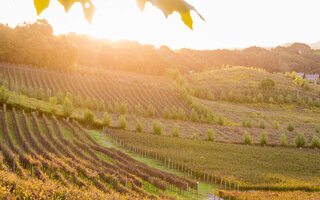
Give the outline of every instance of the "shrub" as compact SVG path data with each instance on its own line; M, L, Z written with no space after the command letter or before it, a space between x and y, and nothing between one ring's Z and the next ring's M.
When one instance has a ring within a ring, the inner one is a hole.
M315 106L320 108L320 99L319 98L315 100L314 104ZM320 81L319 80L319 82L320 82Z
M242 125L243 127L247 127L252 128L253 126L253 124L252 119L248 118L249 119L243 119L242 121Z
M318 136L313 136L312 140L311 141L311 147L316 148L320 148L320 140Z
M55 105L57 104L57 98L55 97L50 97L49 100L50 104Z
M9 98L8 93L8 91L6 87L2 86L0 89L0 103L5 104L3 103L7 103Z
M292 121L290 121L287 126L287 130L292 131L290 132L294 131L295 127Z
M154 120L153 123L153 133L156 135L163 135L163 130L162 123L160 121Z
M172 136L175 137L180 137L179 129L179 125L177 124L176 123L172 131Z
M257 96L257 100L259 103L263 103L264 101L264 97L260 92Z
M112 120L111 116L107 113L109 112L105 112L103 115L103 125L109 127L111 126Z
M260 120L259 124L259 128L264 129L266 128L266 121L264 120Z
M186 117L186 115L184 109L180 108L179 108L178 112L178 116L179 120L183 120L184 121Z
M207 98L208 100L213 101L215 99L214 95L210 89L207 94Z
M197 112L193 109L192 109L191 113L190 118L192 122L199 122L199 117Z
M307 142L305 137L304 133L297 133L297 134L294 140L294 144L298 147L304 147Z
M268 102L270 103L274 103L274 101L273 97L269 97Z
M76 107L80 107L80 108L84 107L84 104L82 96L78 95L75 97L75 105Z
M104 100L102 99L100 99L98 105L99 105L98 108L99 111L105 111L106 109L106 105Z
M246 131L245 130L242 138L244 144L249 144L249 146L252 142L252 138L250 134Z
M143 109L142 105L141 104L137 104L136 106L135 104L135 112L138 116L142 116L144 112Z
M198 138L199 134L197 132L193 134L192 139L194 140L198 140Z
M275 82L271 79L267 78L267 79L262 80L260 86L262 89L266 90L270 90L275 86Z
M84 117L83 118L84 122L90 125L92 125L94 122L94 113L88 109L85 109L84 113Z
M215 141L214 133L213 129L208 129L207 134L207 140L210 141Z
M171 112L169 108L165 107L163 113L163 117L166 119L170 119L171 117Z
M175 120L179 119L179 116L177 108L174 106L171 108L171 118Z
M268 136L266 132L264 131L263 131L260 136L260 144L263 145L269 144L268 143Z
M118 120L118 125L120 129L125 129L127 126L126 116L125 115L121 115Z
M290 94L288 94L286 98L286 103L288 104L292 104L292 98Z
M279 123L278 121L274 120L272 123L272 128L275 129L279 129L280 124Z
M70 117L73 111L73 104L71 100L67 97L66 97L63 104L63 113L65 117Z
M127 113L128 111L127 103L125 102L121 102L121 104L117 103L116 104L116 108L117 112L123 115Z
M280 95L278 95L277 99L278 103L284 103L284 97L281 93Z
M301 105L305 103L304 102L303 98L299 95L297 95L297 104Z
M315 132L320 133L320 125L315 125Z
M143 127L141 122L138 118L136 121L136 127L135 125L136 129L137 132L142 132L143 131Z
M218 115L218 119L217 123L220 125L224 125L226 120L225 119L222 115Z
M148 117L154 117L155 113L155 109L153 105L151 104L150 103L147 109L147 113Z
M287 137L285 133L284 132L281 136L281 146L287 146Z
M314 104L313 99L310 97L309 97L307 102L309 106L313 106Z

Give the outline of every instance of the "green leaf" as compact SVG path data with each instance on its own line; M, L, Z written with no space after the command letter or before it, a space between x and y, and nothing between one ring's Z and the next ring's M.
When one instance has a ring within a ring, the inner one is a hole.
M46 9L47 8L48 8L50 0L34 0L34 4L37 12L37 15L40 15L42 11Z
M63 5L64 8L66 12L68 12L70 8L71 8L73 4L77 2L77 0L57 0L59 1L61 5Z
M83 8L83 12L87 20L91 23L95 10L95 6L92 4L91 0L58 0L64 7L65 11L68 12L70 8L71 8L74 3L79 2L81 3Z
M193 22L192 18L190 14L190 11L195 11L199 16L202 20L205 20L197 11L195 8L183 0L136 0L139 7L142 11L143 11L146 2L149 2L160 9L166 17L171 14L175 11L179 13L181 16L182 21L192 30L193 28Z

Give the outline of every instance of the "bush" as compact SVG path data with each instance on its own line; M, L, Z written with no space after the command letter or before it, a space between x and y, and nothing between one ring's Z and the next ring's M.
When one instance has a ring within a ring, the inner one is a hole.
M226 121L224 117L222 115L218 115L218 121L217 122L218 124L223 126L224 125Z
M180 108L179 107L178 114L178 119L184 121L186 117L186 115L184 109Z
M49 100L50 104L55 105L57 104L57 98L55 97L50 97Z
M197 112L193 109L192 109L191 113L190 118L192 122L199 122L199 117Z
M65 117L70 117L73 111L73 104L71 100L67 97L66 97L63 104L63 113Z
M207 134L207 140L210 141L215 141L214 133L213 129L208 129Z
M266 132L264 131L263 131L260 136L260 144L263 145L267 145L268 143L268 136Z
M136 127L135 125L136 129L137 132L142 132L143 131L143 127L141 122L138 118L136 121Z
M242 125L243 127L247 127L252 128L253 126L253 124L252 119L248 118L249 119L243 119L242 121Z
M309 106L313 106L314 104L313 99L310 97L309 96L307 103Z
M144 112L143 109L142 105L141 104L137 104L136 106L135 104L135 112L138 116L142 116Z
M272 128L275 129L279 129L280 125L278 121L274 120L272 123Z
M294 131L295 127L292 121L290 121L287 126L287 130L292 131L290 132Z
M179 125L177 124L176 123L172 131L172 136L175 137L180 137L179 129Z
M311 141L311 147L316 148L320 148L320 140L318 136L313 136L312 140Z
M260 86L263 90L270 90L275 86L275 82L271 79L267 78L267 79L262 80Z
M242 138L244 144L249 144L249 146L252 142L252 138L250 134L246 131L245 130Z
M154 117L155 113L155 109L153 105L151 104L150 103L147 109L147 113L148 117Z
M273 97L269 97L268 102L270 103L274 103L274 101Z
M259 124L259 128L264 129L266 128L266 121L264 120L260 120Z
M162 123L160 121L154 120L153 123L153 133L156 135L163 135L163 130Z
M193 134L192 139L194 140L198 140L198 138L199 134L197 132Z
M109 112L105 112L103 115L103 125L109 127L111 126L112 120L111 116L107 113Z
M94 113L88 109L85 109L84 114L84 118L83 116L84 123L91 125L94 123Z
M287 137L285 133L284 132L281 136L281 146L287 146Z
M277 101L279 103L284 103L284 97L281 93L279 96L278 94Z
M298 147L304 147L307 142L305 137L304 133L297 133L297 135L294 140L294 144Z
M315 132L320 133L320 125L315 125Z
M80 108L84 107L84 104L82 96L78 95L75 97L75 105L76 107L80 107Z
M123 102L120 104L117 103L116 108L119 113L123 115L127 113L128 111L128 107L126 102Z
M165 107L163 113L163 117L166 119L170 119L171 117L171 112L169 108Z
M2 86L0 89L0 103L2 104L7 103L9 98L8 93L8 91L6 87Z
M315 100L314 104L315 106L320 108L320 99L319 98ZM320 82L320 81L319 80L319 82Z
M286 98L286 103L288 104L292 104L292 98L290 94L288 94Z
M264 97L260 92L257 96L257 100L259 103L263 103L264 101Z
M127 125L126 116L125 115L121 115L118 120L118 125L120 129L126 129Z

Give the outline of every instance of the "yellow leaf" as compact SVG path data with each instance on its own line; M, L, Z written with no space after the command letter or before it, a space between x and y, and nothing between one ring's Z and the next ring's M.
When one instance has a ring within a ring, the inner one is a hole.
M40 15L42 11L48 7L49 5L50 0L34 0L34 4L37 12L37 15Z

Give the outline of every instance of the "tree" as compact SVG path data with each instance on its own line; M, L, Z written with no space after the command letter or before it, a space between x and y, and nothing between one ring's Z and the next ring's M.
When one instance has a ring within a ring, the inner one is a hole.
M284 132L281 136L281 146L287 146L287 137L285 133Z
M297 133L297 134L294 140L294 144L298 147L304 147L307 142L305 137L304 133Z
M297 96L299 96L300 92L300 86L301 88L303 84L303 80L302 77L298 76L296 76L293 82L297 87Z
M70 117L72 113L74 108L73 109L73 104L71 100L67 97L66 97L63 104L63 113L65 117Z
M125 129L127 127L127 123L126 116L125 115L121 115L118 120L118 124L120 129Z
M267 79L262 80L260 86L263 90L270 90L275 87L275 82L271 79L267 78Z
M145 6L146 2L149 2L160 9L166 17L171 14L175 11L179 13L181 16L182 21L191 29L193 29L193 21L191 15L190 16L190 11L194 10L203 21L204 19L197 11L194 7L183 0L169 0L171 1L165 0L136 0L137 3L142 12L143 11ZM58 1L64 8L67 13L74 3L79 2L82 4L83 12L86 18L90 23L92 19L95 11L95 7L92 2L91 0L58 0ZM40 15L42 11L48 8L50 1L51 0L34 0L34 5L37 11L37 14Z
M180 133L179 129L179 125L177 124L176 123L172 131L172 136L175 137L180 137L180 134L179 131Z
M109 116L108 112L105 112L103 115L103 122L104 126L110 127L111 125L112 119L110 115Z
M147 109L148 118L149 117L154 117L155 113L155 109L153 105L151 104L150 103Z
M268 137L267 132L263 131L260 136L260 144L263 145L267 145L268 143Z
M242 138L244 144L249 144L249 146L252 142L252 138L250 134L246 131L245 130Z
M156 135L163 135L163 130L162 123L160 121L154 120L153 123L153 133Z
M141 122L138 118L136 121L136 131L138 132L142 132L143 131L143 127Z
M208 129L207 134L207 140L210 141L215 141L214 133L213 129Z
M94 122L94 117L95 117L93 112L91 110L87 109L86 108L84 112L84 116L83 118L84 122L90 125L92 125Z
M9 98L8 93L8 91L6 87L2 86L0 89L0 103L3 104L7 103Z
M292 121L290 121L287 126L287 130L291 131L292 132L295 128L295 127Z

